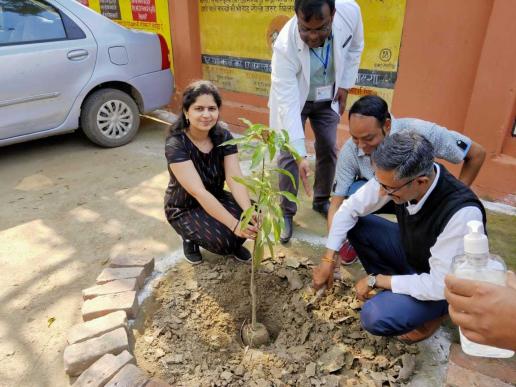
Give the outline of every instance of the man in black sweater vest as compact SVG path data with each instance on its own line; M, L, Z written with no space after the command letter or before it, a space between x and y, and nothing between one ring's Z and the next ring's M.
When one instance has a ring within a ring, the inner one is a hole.
M447 303L444 296L444 277L450 270L453 257L463 253L463 238L467 231L466 223L471 220L478 220L486 224L486 215L483 205L472 191L448 172L443 166L434 162L432 144L422 136L413 132L402 132L388 135L372 154L375 176L358 191L342 204L334 217L326 245L327 251L320 264L314 269L313 284L315 288L332 285L336 254L347 237L356 250L368 276L359 280L356 285L357 298L365 301L361 313L362 327L374 335L397 336L406 342L416 342L427 338L438 328L447 311ZM395 205L397 223L371 214L392 200Z

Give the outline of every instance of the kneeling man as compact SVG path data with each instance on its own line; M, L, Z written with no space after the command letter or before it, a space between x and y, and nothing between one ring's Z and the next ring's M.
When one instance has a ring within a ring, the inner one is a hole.
M313 271L313 287L331 286L336 253L347 238L355 248L368 275L357 282L356 291L359 299L366 300L361 311L361 320L363 328L375 335L396 336L407 342L416 342L427 338L438 328L448 307L444 294L444 277L451 270L452 257L464 253L463 238L467 231L467 221L478 220L486 224L486 215L482 203L469 188L453 176L441 165L434 162L434 152L431 142L415 132L401 132L388 135L372 154L375 176L340 206L334 217L326 245L327 250L319 265ZM397 223L372 214L392 199L394 203ZM383 290L374 296L373 288Z

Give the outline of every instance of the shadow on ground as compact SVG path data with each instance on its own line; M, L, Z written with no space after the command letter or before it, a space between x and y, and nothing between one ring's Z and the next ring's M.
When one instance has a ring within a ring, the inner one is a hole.
M66 333L71 326L81 321L81 289L91 286L110 257L130 251L157 257L167 256L179 247L179 240L166 221L163 214L163 197L168 178L164 156L164 124L143 118L140 132L133 142L123 147L110 149L96 147L79 134L71 134L0 148L0 193L4 202L0 219L0 262L2 266L0 296L0 386L66 386L70 383L63 370L62 352L66 344Z

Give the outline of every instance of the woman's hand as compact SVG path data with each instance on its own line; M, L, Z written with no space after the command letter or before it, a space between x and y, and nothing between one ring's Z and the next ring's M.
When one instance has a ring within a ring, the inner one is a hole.
M258 229L253 223L253 222L247 225L248 226L242 229L240 220L237 220L237 222L234 228L233 233L240 238L249 239L255 240L257 235Z
M250 225L252 225L255 230L256 233L261 224L263 219L263 215L259 214L256 211L252 216L250 223Z

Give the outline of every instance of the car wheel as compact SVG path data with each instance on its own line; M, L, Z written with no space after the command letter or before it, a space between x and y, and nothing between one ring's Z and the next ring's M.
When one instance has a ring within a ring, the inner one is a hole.
M86 100L83 105L80 120L81 126L83 131L90 140L96 144L105 147L117 147L129 143L135 136L139 128L140 121L138 107L133 99L127 94L121 91L114 89L101 89L91 94Z

